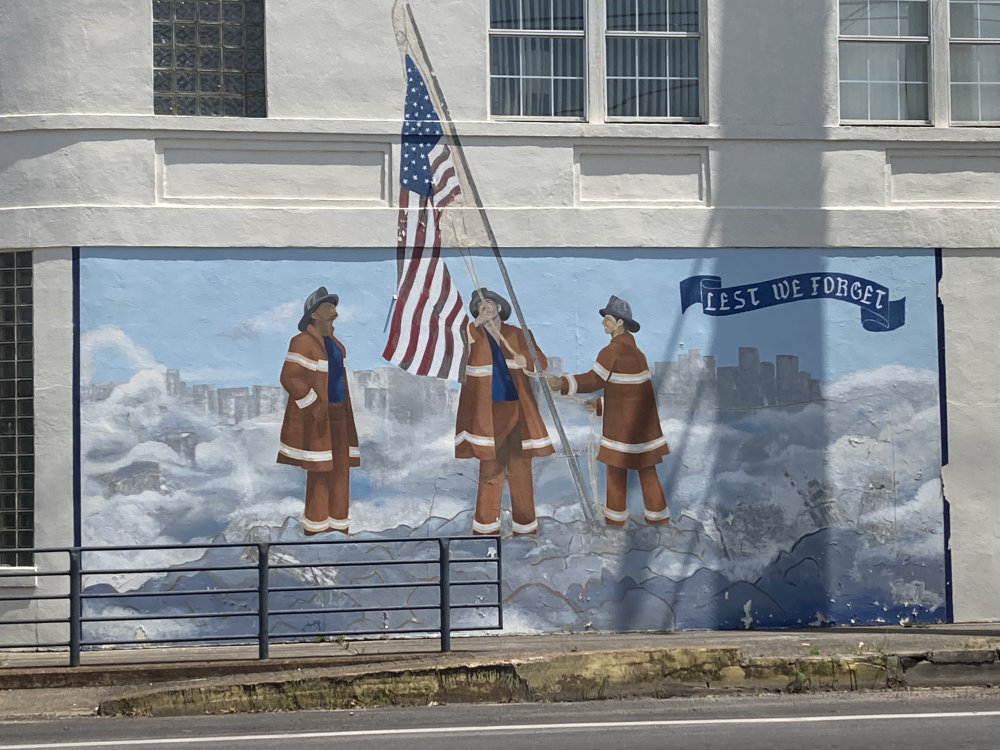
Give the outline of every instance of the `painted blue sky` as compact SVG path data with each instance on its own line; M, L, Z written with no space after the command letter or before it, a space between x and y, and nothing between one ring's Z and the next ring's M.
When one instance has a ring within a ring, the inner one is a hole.
M762 360L773 360L776 354L798 355L800 368L823 380L888 364L937 370L937 337L934 251L757 249L685 250L552 249L503 251L507 268L525 316L545 354L562 357L567 371L588 370L597 352L607 341L598 312L612 293L629 301L641 329L636 338L650 362L674 359L693 348L716 357L719 365L736 365L738 346L757 346ZM123 381L151 361L178 370L188 383L211 383L219 387L276 383L289 338L294 335L305 297L321 284L341 297L337 334L348 348L348 367L358 370L382 366L383 331L395 283L395 250L261 250L89 248L81 250L80 281L83 382ZM837 300L808 300L726 317L707 317L697 305L681 313L679 281L693 275L719 275L724 286L754 283L797 273L842 272L888 286L891 299L906 298L906 325L892 332L871 333L861 326L859 308ZM473 266L481 284L507 295L491 250L473 252ZM466 265L456 251L445 251L448 266L466 301L473 286Z

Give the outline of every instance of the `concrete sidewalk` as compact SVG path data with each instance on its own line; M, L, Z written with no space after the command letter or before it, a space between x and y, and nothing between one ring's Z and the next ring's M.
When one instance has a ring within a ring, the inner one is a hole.
M835 628L770 631L686 631L667 633L527 635L455 637L450 654L439 653L438 639L393 639L271 645L271 659L258 661L256 646L213 646L186 648L155 648L84 652L81 667L69 668L67 653L9 652L0 655L0 719L17 719L82 715L159 715L468 702L545 701L772 691L891 689L942 686L1000 686L1000 623L984 625L942 625L926 627Z

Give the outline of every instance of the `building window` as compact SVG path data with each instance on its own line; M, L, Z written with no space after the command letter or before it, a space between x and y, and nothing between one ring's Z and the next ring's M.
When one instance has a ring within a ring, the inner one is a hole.
M950 0L950 61L951 121L979 122L984 121L1000 121L1000 3L995 0Z
M700 28L699 21L699 0L606 0L606 51L607 113L608 117L647 118L677 118L698 121L700 114L699 65Z
M264 41L264 0L153 0L153 48L154 110L155 114L251 117L266 117Z
M490 63L490 111L493 116L553 117L581 119L585 118L585 0L491 0L489 45Z
M32 291L32 256L30 252L0 252L0 565L25 566L33 564L31 553L16 553L11 550L34 547L34 469Z
M928 0L840 0L840 95L841 117L846 120L908 121L928 122L928 64L930 44Z

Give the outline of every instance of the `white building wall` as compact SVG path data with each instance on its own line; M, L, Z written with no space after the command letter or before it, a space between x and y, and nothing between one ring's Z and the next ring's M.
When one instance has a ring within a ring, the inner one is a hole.
M994 410L993 311L981 303L1000 257L1000 158L995 154L1000 131L992 128L838 126L836 2L704 0L707 124L603 123L600 83L590 82L590 123L488 121L487 1L483 0L412 0L415 15L500 243L509 247L945 247L942 289L945 311L950 459L944 483L951 509L955 620L1000 620L1000 590L982 584L1000 576L1000 527L991 500L996 483L989 446L1000 441ZM268 0L266 4L268 119L152 116L151 5L141 0L23 0L0 4L0 237L4 248L36 248L36 288L65 291L70 246L384 247L396 244L395 163L402 102L402 67L390 25L391 0ZM71 470L40 456L70 456L72 435L64 368L71 341L68 295L54 294L36 318L39 476L53 491L39 494L39 529L68 514ZM603 41L591 39L591 71L599 71ZM51 525L54 544L68 529Z

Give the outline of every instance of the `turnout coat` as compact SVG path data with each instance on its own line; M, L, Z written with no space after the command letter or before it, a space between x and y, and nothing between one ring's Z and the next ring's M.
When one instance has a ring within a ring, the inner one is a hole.
M609 465L627 469L637 469L657 464L670 451L661 429L650 375L645 357L638 348L632 334L626 331L612 338L609 344L600 351L592 369L586 373L564 377L561 390L562 395L593 392L603 389L603 432L596 460Z
M349 466L360 466L358 439L345 370L344 393L344 407L348 445L332 445L328 395L328 365L327 354L322 335L314 325L309 324L306 330L291 339L280 376L280 383L289 394L280 435L280 446L276 462L300 467L309 471L331 472L334 468L333 450L347 451ZM334 337L334 342L343 355L347 353L344 345Z
M474 458L490 460L496 459L494 415L492 396L492 382L493 362L490 345L485 331L471 323L467 327L469 350L464 382L461 389L456 421L455 454L457 458ZM511 358L505 361L518 394L516 405L521 428L522 455L531 458L554 454L554 448L538 409L528 376ZM534 367L523 331L517 327L502 322L499 333L515 351L525 357L527 370L533 373ZM547 359L535 343L535 348L543 371L547 366ZM514 356L501 341L497 341L501 351L508 357Z

